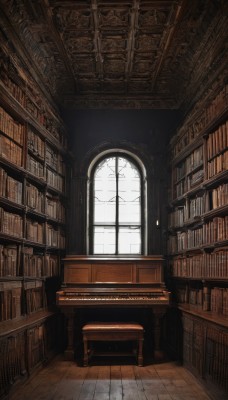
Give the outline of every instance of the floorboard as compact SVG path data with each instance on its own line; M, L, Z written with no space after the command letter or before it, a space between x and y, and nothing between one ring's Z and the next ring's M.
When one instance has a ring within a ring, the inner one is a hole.
M133 363L131 364L124 363L117 364L109 363L107 358L104 363L94 363L87 367L78 366L75 362L64 361L63 356L57 356L52 362L22 385L20 385L10 393L7 400L207 400L211 399L206 391L190 372L183 367L173 362L163 362L146 365L145 367L139 367Z

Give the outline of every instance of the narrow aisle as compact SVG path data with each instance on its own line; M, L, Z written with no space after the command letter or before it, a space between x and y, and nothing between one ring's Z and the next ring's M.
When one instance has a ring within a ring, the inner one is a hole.
M153 364L142 367L135 365L92 365L88 367L83 367L77 366L75 362L65 361L62 356L59 356L22 386L20 386L10 394L7 400L124 400L210 400L210 397L190 372L183 367L173 362L166 362L158 364Z

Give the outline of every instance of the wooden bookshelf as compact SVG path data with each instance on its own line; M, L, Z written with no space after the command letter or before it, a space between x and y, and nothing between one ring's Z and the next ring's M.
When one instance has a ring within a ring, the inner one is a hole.
M209 384L212 384L223 391L227 391L227 373L228 327L227 323L228 309L228 136L228 85L218 89L210 99L205 100L204 108L202 98L197 111L197 103L193 110L188 115L176 135L172 140L170 150L171 158L172 182L170 191L168 239L169 268L173 293L173 300L181 313L182 323L183 342L182 355L184 364Z
M35 79L30 69L26 67L26 59L21 60L15 51L11 39L1 41L0 53L1 61L0 88L1 93L0 106L0 268L0 349L1 354L0 369L0 378L1 382L0 397L6 395L15 381L29 375L39 365L45 361L56 347L59 317L54 304L55 293L60 283L60 261L65 249L66 180L67 135L58 110L53 101L46 96L42 83Z

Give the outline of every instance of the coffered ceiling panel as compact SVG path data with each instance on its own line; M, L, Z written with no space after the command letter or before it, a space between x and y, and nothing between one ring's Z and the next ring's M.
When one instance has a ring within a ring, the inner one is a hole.
M227 62L227 16L228 10L227 1L211 0L112 0L0 0L0 24L16 46L20 42L24 50L24 54L29 60L36 75L59 104L69 107L84 108L159 108L172 109L189 106L193 98L200 95L202 88L216 77L216 65L223 69Z

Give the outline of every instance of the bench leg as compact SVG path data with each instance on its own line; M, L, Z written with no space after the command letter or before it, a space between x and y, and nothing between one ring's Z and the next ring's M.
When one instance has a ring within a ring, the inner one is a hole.
M88 343L87 339L84 338L84 357L83 364L84 366L88 366Z
M139 339L138 350L138 366L143 366L143 352L142 354L143 346L143 339Z

